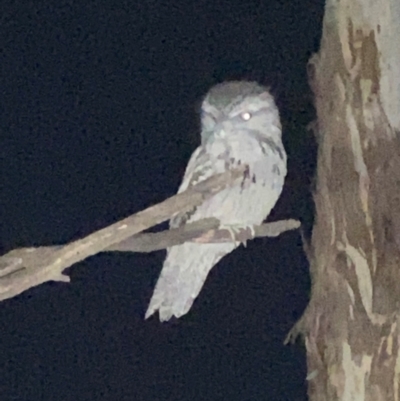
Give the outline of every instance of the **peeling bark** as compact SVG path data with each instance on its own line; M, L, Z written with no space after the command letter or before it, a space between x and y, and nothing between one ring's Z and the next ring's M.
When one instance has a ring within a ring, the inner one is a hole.
M400 2L396 0L383 0L379 2L355 0L327 0L320 52L311 59L309 64L310 82L314 94L318 120L317 127L318 152L317 185L315 197L316 219L312 237L310 265L313 285L311 301L303 317L291 334L303 333L305 340L308 364L309 400L400 400L400 138Z

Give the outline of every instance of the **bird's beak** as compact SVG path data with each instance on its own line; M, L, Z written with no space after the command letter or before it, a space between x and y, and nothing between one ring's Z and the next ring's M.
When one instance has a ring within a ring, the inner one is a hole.
M228 129L227 122L219 122L215 127L215 136L222 139L226 137L227 135Z
M220 129L217 133L216 136L223 139L223 138L227 137L225 136L227 135L225 130L224 129Z

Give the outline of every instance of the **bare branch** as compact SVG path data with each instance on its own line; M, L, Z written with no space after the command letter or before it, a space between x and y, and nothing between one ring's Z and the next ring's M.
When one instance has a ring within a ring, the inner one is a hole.
M219 223L217 219L211 218L194 222L175 229L170 230L157 233L149 233L136 235L120 243L111 246L105 250L108 251L147 252L152 252L158 250L177 245L190 241L201 243L214 243L233 242L232 233L227 229L218 229ZM275 237L286 231L296 229L300 227L300 222L295 220L291 219L268 223L258 226L240 228L234 235L236 241L243 243L257 237Z
M190 241L195 241L200 243L213 242L225 242L233 240L231 231L224 229L218 230L219 224L218 220L212 218L188 224L180 228L154 234L137 234L172 217L175 213L188 211L205 201L204 200L228 186L243 175L246 166L242 167L208 179L180 194L174 196L156 205L139 212L108 227L91 234L84 238L63 246L55 246L15 249L0 257L0 300L10 298L24 291L47 281L69 281L69 277L61 272L68 267L88 257L103 251L116 251L149 252ZM284 231L298 228L300 224L292 219L278 222L265 224L258 227L242 229L235 233L235 241L244 242L257 236L275 236Z
M61 247L47 247L15 249L0 257L0 300L10 298L30 288L47 281L65 281L69 278L62 274L63 270L88 257L103 251L107 248L166 220L176 213L188 211L201 204L204 200L228 186L232 185L235 181L243 176L246 166L244 165L238 168L210 178L180 194L174 196L157 205L148 208L84 238Z
M185 242L193 240L200 237L204 234L219 227L219 220L214 218L208 218L184 225L180 228L176 228L156 233L146 233L133 236L117 244L112 245L105 250L108 251L135 252L152 252L158 250L164 249L168 247L181 244Z

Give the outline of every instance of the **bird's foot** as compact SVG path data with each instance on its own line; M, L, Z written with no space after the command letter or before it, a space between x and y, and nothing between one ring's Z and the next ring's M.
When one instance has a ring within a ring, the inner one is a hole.
M247 244L247 240L241 240L237 238L244 231L250 230L251 234L251 235L254 239L255 234L255 230L253 225L242 225L238 224L226 225L221 224L219 228L224 229L228 231L235 245L236 246L240 246L238 245L243 244L246 248Z

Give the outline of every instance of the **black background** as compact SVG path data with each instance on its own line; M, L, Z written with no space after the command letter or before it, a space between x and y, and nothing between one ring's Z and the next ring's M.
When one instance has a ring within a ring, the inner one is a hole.
M315 142L305 126L313 119L312 97L307 83L306 64L312 53L318 51L323 10L323 0L247 1L87 1L2 2L0 57L0 115L2 171L1 244L3 253L17 247L61 244L72 241L175 194L190 156L199 143L198 102L213 84L229 79L253 79L269 86L281 111L285 144L289 157L289 172L283 194L269 219L300 218L308 235L312 224L312 178L315 165ZM223 259L211 272L201 293L186 317L162 324L155 318L142 320L165 256L163 251L148 254L102 253L69 268L72 284L46 283L0 304L1 400L278 400L306 400L306 366L303 346L283 346L283 339L306 307L310 287L307 262L303 252L299 232L290 232L274 239L256 239Z

